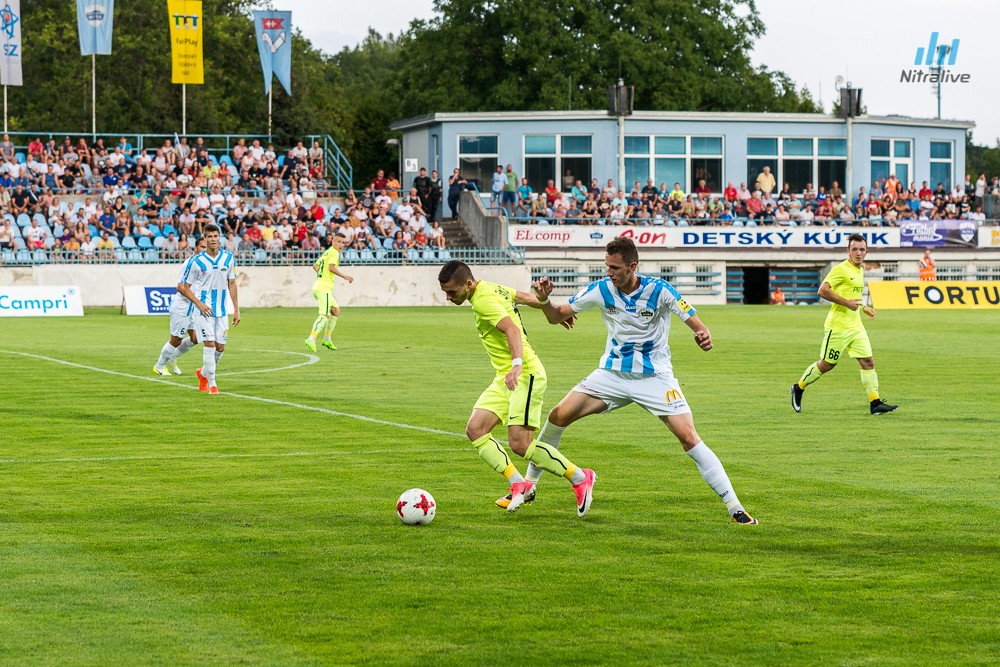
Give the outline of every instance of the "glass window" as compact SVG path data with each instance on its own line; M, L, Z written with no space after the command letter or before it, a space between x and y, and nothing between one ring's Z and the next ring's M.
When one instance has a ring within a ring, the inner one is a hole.
M661 158L657 157L654 161L655 167L654 181L658 188L661 183L666 185L668 192L673 189L673 183L680 183L683 189L685 186L685 158Z
M722 137L691 137L691 155L722 155Z
M547 186L549 180L556 181L556 157L525 157L525 170L524 177L528 179L529 184L535 192L542 193Z
M498 163L496 156L484 157L477 157L459 156L459 166L462 175L466 180L475 181L477 188L480 192L484 191L489 192L492 181L492 176Z
M846 139L839 139L820 138L818 156L828 156L845 157L847 154L846 143Z
M591 135L567 135L560 138L561 150L562 154L571 154L578 155L585 154L589 155L591 152Z
M890 157L890 144L889 140L873 139L871 142L871 153L872 157Z
M644 184L649 177L649 158L645 157L641 158L631 157L625 157L625 179L627 184L631 184L637 181Z
M553 135L526 135L524 138L525 154L533 154L552 155L556 153L556 137Z
M893 144L894 150L894 157L899 158L909 158L911 151L911 145L909 141L894 140Z
M496 135L463 135L459 137L459 154L498 154L498 139Z
M650 143L648 136L625 136L624 141L625 155L648 155Z
M931 162L930 164L930 188L935 189L938 183L941 183L946 190L950 191L952 184L951 162Z
M846 160L819 160L818 165L818 181L816 184L817 188L821 186L825 187L828 191L832 189L834 182L837 182L841 190L843 190L846 182Z
M813 160L791 159L785 159L782 163L783 172L782 177L783 182L789 183L791 191L798 193L804 191L808 183L814 183L813 174Z
M562 157L563 180L563 190L570 191L577 180L581 180L584 186L589 185L592 177L592 158L588 156L586 157Z
M874 183L875 180L883 181L888 178L890 171L890 162L887 160L871 160L871 179Z
M684 155L686 152L686 142L685 137L679 136L656 136L654 140L655 152L658 155Z
M785 138L782 142L783 154L786 156L813 156L813 140L802 138Z
M762 173L764 167L767 166L771 168L771 172L777 179L776 170L776 164L777 160L774 158L751 158L747 160L747 177L746 184L752 189L757 180L758 176ZM782 183L778 183L777 191L780 191L783 185Z
M748 138L747 143L747 155L778 155L778 142L777 138Z
M691 165L691 170L690 191L699 185L700 180L705 180L708 188L713 192L722 192L722 187L720 183L722 176L722 162L721 158L698 158L692 157L690 161Z
M930 159L951 159L952 155L952 146L951 142L933 141L930 144Z
M909 187L909 165L907 164L896 163L894 166L894 172L902 187L905 189Z

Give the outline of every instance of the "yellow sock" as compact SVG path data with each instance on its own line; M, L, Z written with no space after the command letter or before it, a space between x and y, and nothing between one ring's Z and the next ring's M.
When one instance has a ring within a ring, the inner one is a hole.
M511 462L505 451L498 441L492 438L489 433L472 442L473 446L477 449L479 456L496 472L502 474L509 479L515 475L519 476L517 469Z
M879 399L878 382L877 374L874 369L866 370L862 369L860 372L862 383L868 395L869 402L874 401Z
M822 376L822 372L818 368L817 363L814 362L806 369L798 383L799 388L804 390L809 384L811 384L817 380Z
M550 473L570 479L577 468L557 449L538 440L533 440L526 451L524 457L543 470Z

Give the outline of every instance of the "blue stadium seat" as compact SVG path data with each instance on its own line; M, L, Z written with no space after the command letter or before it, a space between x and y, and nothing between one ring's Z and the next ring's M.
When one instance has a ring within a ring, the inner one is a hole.
M369 249L362 249L359 254L360 260L366 262L370 262L374 260L374 253Z
M177 231L172 224L165 224L162 230L162 234L165 236L171 233L177 235Z
M18 214L16 224L22 228L30 226L31 218L26 214L22 213Z
M16 238L22 237L22 234L20 228L16 224L12 224L10 228L13 235Z
M407 256L408 260L416 262L420 259L419 251L415 249L411 249L407 251Z
M143 255L142 251L133 248L128 251L128 261L132 263L141 263L143 260Z
M139 249L146 250L152 249L153 245L151 241L148 237L142 236L137 241L136 245Z
M12 214L8 213L4 213L3 215L4 219L8 220L13 224L11 225L16 224L16 222L15 218Z
M267 257L267 252L263 249L257 249L254 254L254 261L258 263L266 263L268 258Z
M144 250L143 255L144 261L148 263L154 263L158 262L159 258L159 252L156 250L151 248Z
M114 248L119 249L121 245L116 235L110 235L109 238L114 247Z
M429 249L422 250L422 259L426 261L432 261L436 260L434 251Z
M12 264L15 262L15 258L14 251L10 249L6 249L0 252L0 263L5 264Z
M121 247L130 250L136 248L136 243L134 239L130 236L126 236L121 242Z
M32 219L37 221L41 225L46 223L47 221L45 217L42 213L38 213L36 212L32 217Z
M392 250L392 247L393 239L389 238L386 238L382 243L384 249L387 250Z
M16 162L19 164L23 164L26 162L26 158L24 153L18 152L14 155Z
M97 226L89 223L88 227L88 231L91 237L99 237Z
M450 252L446 249L441 249L438 253L438 258L437 256L438 261L448 261L451 259Z
M148 228L153 234L154 238L162 236L161 232L157 224L148 224Z
M233 164L232 160L228 154L222 156L219 160L220 163L226 164L230 166L234 165Z
M383 249L378 249L375 254L376 261L384 261L388 255L387 251Z
M64 215L69 213L70 210L67 202L60 202L59 209L58 209L60 213Z
M26 264L32 263L32 257L30 252L26 249L22 249L17 251L15 259L15 263Z
M166 238L162 235L154 238L152 242L153 247L157 249L162 249L165 244Z
M73 206L73 211L74 213L78 213L85 208L85 206L83 202L76 202Z
M31 261L36 264L44 264L49 262L48 254L45 250L35 250L32 255Z
M26 250L26 243L23 238L19 237L15 237L13 240L13 245L15 249L22 250Z
M64 232L64 228L61 224L57 224L52 231L52 235L57 237L61 237Z
M45 249L50 249L55 246L56 242L54 236L46 236L44 240L43 239L43 244Z
M277 163L279 168L284 166L285 157L284 155L280 155L277 159Z
M352 262L357 262L359 258L358 252L352 248L349 248L344 250L343 256L345 261Z

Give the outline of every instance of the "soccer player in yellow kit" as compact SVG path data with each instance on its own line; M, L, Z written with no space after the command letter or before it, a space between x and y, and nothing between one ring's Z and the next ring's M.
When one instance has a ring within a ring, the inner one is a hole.
M332 333L340 314L340 309L332 293L337 275L352 284L354 278L339 271L340 252L346 244L346 237L338 233L332 237L331 247L323 253L313 266L316 276L312 289L312 293L318 304L318 316L314 322L309 337L305 341L306 346L312 351L316 352L316 343L320 333L324 333L323 346L331 350L337 349L332 340Z
M445 264L439 274L439 284L449 301L458 305L470 301L480 338L497 374L494 380L478 399L467 424L466 434L484 461L510 482L510 499L505 509L511 513L533 498L534 483L526 480L510 460L502 446L490 434L501 421L508 426L508 442L512 451L548 472L568 480L573 486L577 501L578 516L583 517L590 509L596 476L593 470L578 468L554 447L536 440L534 436L541 423L543 398L546 387L545 369L526 338L516 305L542 306L534 295L475 278L467 264L454 260Z
M864 284L864 260L868 251L866 239L861 234L853 234L849 236L848 259L832 268L824 280L818 294L832 304L826 320L820 359L808 367L798 382L791 387L792 408L797 412L801 412L802 398L805 388L833 369L845 353L859 362L861 369L861 381L868 395L871 415L878 415L896 410L899 406L886 404L880 398L877 378L870 340L861 319L862 311L872 320L876 317L876 310L862 303Z

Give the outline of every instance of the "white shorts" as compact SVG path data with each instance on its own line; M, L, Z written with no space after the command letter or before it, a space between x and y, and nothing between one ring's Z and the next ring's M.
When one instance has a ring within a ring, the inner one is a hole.
M176 313L172 310L169 311L170 323L170 335L179 338L183 338L188 335L188 331L194 329L194 325L192 321L192 317L186 314Z
M198 311L192 316L194 327L200 342L212 342L224 345L227 341L229 324L226 316L221 317L205 316Z
M606 413L626 406L634 402L656 416L665 416L691 413L691 409L680 389L678 381L670 374L646 375L601 369L597 369L575 387L573 391L586 394L604 401L608 407Z

